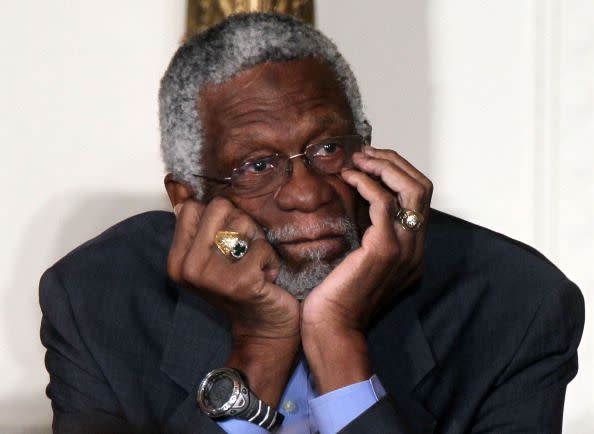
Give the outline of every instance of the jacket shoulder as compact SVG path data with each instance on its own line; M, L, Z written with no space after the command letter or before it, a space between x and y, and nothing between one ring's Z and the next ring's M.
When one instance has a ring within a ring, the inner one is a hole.
M149 336L157 343L165 340L166 328L163 324L150 320L156 318L166 319L172 317L177 297L177 290L168 278L166 270L167 256L172 237L175 221L173 214L160 211L152 211L133 216L116 224L70 252L45 272L40 281L40 304L44 312L54 309L51 304L67 302L81 334L89 347L117 348L122 354L130 353L137 358L141 353L136 347Z
M480 277L484 282L496 287L498 291L513 292L518 296L524 296L531 299L544 297L550 291L563 286L568 279L553 263L537 250L526 244L489 229L433 209L426 244L426 258L429 273L438 279L442 278L451 279L455 276Z
M530 246L493 231L441 212L437 211L432 214L426 247L426 271L417 292L413 296L426 331L433 343L435 353L442 358L461 347L475 350L481 348L482 356L474 354L470 359L492 366L503 366L518 348L538 313L548 309L557 313L548 316L556 318L557 323L549 322L549 327L566 327L559 319L567 315L579 318L583 309L583 297L578 287L574 284L546 257Z

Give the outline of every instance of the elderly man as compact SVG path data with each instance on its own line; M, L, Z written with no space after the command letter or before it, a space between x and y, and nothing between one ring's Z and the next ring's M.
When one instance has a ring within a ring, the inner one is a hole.
M325 36L292 18L264 14L237 15L186 42L175 55L160 85L160 112L163 155L167 169L165 185L176 214L152 211L126 220L75 250L47 271L41 280L42 334L50 380L47 392L54 410L54 433L166 432L171 433L365 433L560 432L565 388L577 371L577 349L583 326L583 300L577 287L536 251L492 232L434 210L430 213L431 182L396 152L370 147L370 127L365 119L355 78L336 48Z

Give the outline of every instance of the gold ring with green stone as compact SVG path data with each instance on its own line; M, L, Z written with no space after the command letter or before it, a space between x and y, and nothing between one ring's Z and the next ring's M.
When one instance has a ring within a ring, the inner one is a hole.
M232 231L218 231L215 236L215 243L218 248L225 256L229 256L235 259L240 259L247 253L249 246L248 240L238 232Z

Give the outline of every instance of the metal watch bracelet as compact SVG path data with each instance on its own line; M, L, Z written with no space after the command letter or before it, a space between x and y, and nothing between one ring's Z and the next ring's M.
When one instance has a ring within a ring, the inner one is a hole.
M278 411L262 401L248 388L249 398L249 403L247 408L242 415L247 421L258 425L272 432L281 426L284 416L278 412Z

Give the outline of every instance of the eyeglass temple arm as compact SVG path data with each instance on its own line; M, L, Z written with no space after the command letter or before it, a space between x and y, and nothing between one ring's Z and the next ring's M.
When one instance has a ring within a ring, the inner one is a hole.
M231 177L219 178L215 178L204 175L198 174L192 174L192 176L199 177L199 178L214 182L223 183L227 183L227 184L231 182Z

